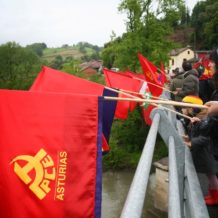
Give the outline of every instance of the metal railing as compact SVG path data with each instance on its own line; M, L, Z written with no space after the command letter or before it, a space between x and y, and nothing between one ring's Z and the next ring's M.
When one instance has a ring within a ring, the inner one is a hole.
M189 149L185 146L181 136L184 132L181 122L177 120L175 115L171 112L166 113L163 109L156 109L152 111L153 121L148 134L141 157L139 162L124 206L121 214L121 218L140 218L142 215L143 207L151 168L157 133L159 133L167 146L169 151L169 182L168 205L168 218L210 218L205 203L197 175L194 167Z

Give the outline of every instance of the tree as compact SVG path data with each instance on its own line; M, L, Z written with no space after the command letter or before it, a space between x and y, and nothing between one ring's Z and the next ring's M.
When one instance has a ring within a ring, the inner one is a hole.
M34 78L33 79L34 74L32 73L39 71L41 66L40 61L38 57L32 50L25 48L22 47L18 44L14 42L9 42L0 46L0 84L1 88L7 88L11 89L13 88L20 89L27 88L30 82L32 82Z
M152 0L141 1L143 0L123 0L119 6L119 11L127 13L127 19L126 26L127 32L120 37L115 38L114 34L109 43L105 44L102 54L104 65L108 67L117 67L123 70L130 69L128 70L136 71L140 69L139 63L137 59L137 53L140 52L151 60L159 65L161 61L167 61L168 57L168 53L175 45L170 41L168 36L172 32L175 21L179 24L179 17L181 14L181 9L184 4L182 0L159 0L159 6L156 11L151 9L152 7Z
M56 69L60 70L62 67L64 62L63 59L61 55L57 55L53 61L51 62L50 67Z
M210 49L217 45L218 43L218 2L215 0L207 0L205 1L201 1L197 3L193 9L193 12L191 18L191 22L192 26L195 30L195 37L198 50L199 49Z
M28 45L25 47L32 49L40 58L43 54L43 50L47 48L47 45L44 43L34 43L30 45Z

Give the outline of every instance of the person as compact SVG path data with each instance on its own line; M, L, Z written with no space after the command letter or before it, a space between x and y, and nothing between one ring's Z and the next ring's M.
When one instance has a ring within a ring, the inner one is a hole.
M204 173L207 175L209 183L208 187L209 195L205 196L205 201L207 205L211 205L218 204L218 179L216 174L218 173L218 162L217 139L218 117L210 116L206 116L201 120L197 117L193 118L191 122L192 122L190 134L190 141L187 145L190 147L194 165L198 173Z
M194 117L199 113L202 111L198 108L186 107L185 107L181 109L182 113L183 114L188 116L192 118L193 117ZM188 95L190 96L185 96L182 100L182 102L186 103L190 103L194 104L203 105L203 103L202 98L201 100L198 96L194 96ZM180 120L182 123L184 128L187 135L189 135L190 130L189 132L191 122L190 121L192 120L182 117L184 118L180 118Z
M208 115L211 116L215 116L213 115L218 116L218 101L208 101L210 102L206 102L205 105L206 106L208 106Z
M213 49L209 56L210 61L209 65L211 69L212 73L215 73L216 70L218 70L218 48L214 48L216 49Z
M192 69L192 66L190 62L188 61L184 61L182 65L183 68L185 72L184 74L184 78L183 85L181 89L173 92L175 96L177 96L183 98L188 95L198 96L199 94L199 86L198 71L196 69Z
M175 101L180 101L183 99L179 96L176 96L172 93L175 91L177 91L182 88L183 83L184 79L185 78L183 76L184 72L180 72L178 66L177 68L173 70L173 76L171 78L170 87L171 95L171 99ZM180 111L180 107L175 107L177 111Z
M207 205L211 205L218 204L218 179L216 175L218 172L218 136L217 132L218 124L218 116L208 116L206 111L203 113L194 114L194 109L186 109L186 113L190 116L195 116L189 120L191 122L186 123L186 130L188 134L188 137L184 137L185 144L190 148L192 156L193 162L198 173L203 173L207 175L209 182L208 190L210 195L205 196L205 201ZM192 96L186 96L183 100L183 102L190 103L199 104L203 104L203 101L198 100L195 95L194 98Z
M183 76L184 72L180 72L179 69L180 68L177 68L173 70L173 75L170 85L170 90L173 94L174 91L178 91L177 90L182 88L183 84L184 78ZM171 99L176 101L180 101L183 99L179 96L174 96L172 93L171 95Z
M214 86L212 78L212 73L206 68L202 65L201 65L197 68L196 68L199 74L199 96L203 101L205 103L209 100L214 90Z
M216 49L213 49L209 56L210 62L209 64L212 75L213 73L213 78L215 89L211 96L210 101L205 103L206 106L208 106L208 115L211 116L218 116L218 96L217 98L218 92L218 58L218 48L214 48Z

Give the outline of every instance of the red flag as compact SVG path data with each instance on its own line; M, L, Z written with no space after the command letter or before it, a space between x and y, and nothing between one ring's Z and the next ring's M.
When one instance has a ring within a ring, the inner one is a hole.
M150 119L150 114L151 112L156 106L148 104L149 103L144 103L140 105L142 108L142 113L145 123L150 126L152 122L151 117ZM140 94L144 97L142 98L148 99L152 99L152 95L151 94L147 83L145 81L140 91Z
M105 68L104 67L103 72L104 72L106 85L110 87L115 88L126 90L139 93L139 91L142 85L142 82L138 80L135 80L130 77L125 75L125 73L119 72L114 72ZM126 119L128 116L128 110L133 111L137 103L136 102L122 101L118 101L117 106L117 108L115 114L116 117L122 119ZM126 95L122 94L118 96L121 97L127 97ZM129 93L130 94L134 95L135 94Z
M161 77L160 81L163 86L167 81L168 83L165 70L164 65L161 61L160 68L160 73Z
M140 63L142 67L143 73L144 71L145 78L148 83L149 88L153 96L160 96L162 93L163 89L162 88L161 89L162 85L158 80L158 78L157 67L152 63L146 59L143 55L139 53L138 56Z
M1 193L0 210L1 217L7 217L26 218L35 217L46 218L50 217L54 218L77 217L75 218L94 217L100 217L101 197L101 165L102 105L102 99L96 96L86 95L87 96L66 94L0 90L0 130L1 134L0 141L0 169L1 173L0 188Z
M34 82L30 90L31 91L39 91L54 92L65 93L84 94L88 94L100 96L112 96L117 97L117 93L104 89L103 85L86 80L51 68L44 66L42 70ZM103 111L103 134L102 138L103 142L102 145L102 149L104 153L109 151L109 137L112 124L116 106L116 101L104 101L103 106L104 104Z
M194 64L193 67L195 69L200 68L198 67L202 66L204 67L204 71L202 75L200 76L199 80L206 80L212 77L213 75L211 71L211 69L209 65L210 61L208 57L206 56L205 56L201 58L200 61Z
M145 76L142 74L138 74L128 71L121 73L119 71L119 74L124 75L126 76L142 82L142 85L139 91L139 93L140 95L136 97L142 97L146 99L152 99L152 95L149 89L148 84L145 80ZM142 110L142 115L146 124L149 125L151 125L152 121L150 117L151 110L152 111L155 107L155 106L144 103L142 104L138 104L141 106ZM144 83L143 81L144 79Z
M151 105L150 104L147 108L143 108L142 112L145 123L149 125L149 127L152 123L152 119L151 121L150 115L151 111L157 106Z

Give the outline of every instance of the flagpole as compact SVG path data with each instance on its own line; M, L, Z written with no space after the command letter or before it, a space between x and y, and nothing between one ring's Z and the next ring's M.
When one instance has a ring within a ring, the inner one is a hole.
M147 83L162 89L173 94L175 94L173 92L161 86L155 84L142 79L135 77L133 77L133 78Z
M147 99L135 98L137 97L133 98L128 98L114 97L104 96L104 99L109 100L114 100L127 101L131 101L142 102L142 103L144 102L158 104L163 104L176 106L185 107L197 108L204 109L208 109L208 107L204 105L193 104L191 103L187 103L172 101L155 100Z
M127 90L119 89L122 91L129 93L142 95L143 97L143 94L138 92L135 92ZM162 98L158 97L152 95L152 98L156 98L157 99L166 101L167 99ZM169 101L170 101L170 100L169 99Z
M155 103L151 103L151 104L160 108L165 109L179 115L180 116L181 116L190 120L191 120L191 117L188 116L178 112L169 108L165 107L161 105L159 105ZM105 86L106 89L113 91L118 93L125 94L128 96L132 97L132 99L140 99L142 98L139 98L130 94L126 93L122 91L118 90ZM165 99L163 100L166 101L171 102ZM107 97L106 95L105 97ZM118 98L117 100L119 100ZM133 101L135 100L131 100Z
M165 109L174 113L178 115L188 119L191 120L192 118L191 117L176 111L166 107L164 107L160 105L158 107Z

